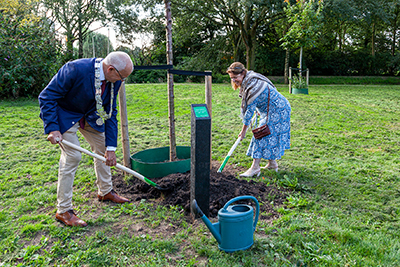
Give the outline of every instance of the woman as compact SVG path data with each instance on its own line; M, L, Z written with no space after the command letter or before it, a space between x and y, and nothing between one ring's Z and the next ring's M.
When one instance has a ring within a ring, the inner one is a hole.
M267 124L270 130L271 134L260 139L255 139L253 135L247 154L253 158L253 162L251 168L241 175L243 177L251 177L255 175L259 176L261 171L260 166L261 158L266 159L270 162L263 168L272 169L278 172L278 165L276 160L281 158L284 154L285 149L290 149L290 119L291 107L287 99L281 94L277 90L270 80L264 76L253 71L248 71L241 62L235 62L226 70L230 77L233 89L240 88L238 96L242 98L241 109L241 114L243 126L239 136L243 140L247 129L251 123L254 112L256 111L258 124L253 126L255 128Z

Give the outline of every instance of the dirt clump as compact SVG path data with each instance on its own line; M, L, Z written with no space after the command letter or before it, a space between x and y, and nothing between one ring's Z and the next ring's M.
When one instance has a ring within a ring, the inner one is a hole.
M219 166L219 162L213 162L210 174L210 217L217 217L219 210L231 199L238 196L249 195L254 196L260 204L260 219L265 219L272 220L278 218L279 214L276 210L277 207L282 206L286 199L288 191L277 187L273 184L266 183L270 178L266 176L255 177L251 180L240 179L236 178L239 172L245 171L231 168L226 168L220 173L217 172ZM171 206L179 206L183 207L187 216L190 216L190 171L185 173L175 173L164 177L150 179L167 190L161 191L133 177L125 181L123 174L120 173L113 177L113 181L114 187L118 193L134 202L144 199L151 201L160 205ZM246 203L254 206L253 202L251 200L234 203Z

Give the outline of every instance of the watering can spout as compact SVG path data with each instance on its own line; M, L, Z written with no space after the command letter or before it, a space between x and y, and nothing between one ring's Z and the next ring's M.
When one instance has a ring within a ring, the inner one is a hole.
M197 201L194 199L192 203L192 211L201 217L202 220L211 232L213 236L214 236L218 243L219 244L221 244L222 238L221 239L220 228L220 223L218 222L213 224L204 214L200 208L197 204Z

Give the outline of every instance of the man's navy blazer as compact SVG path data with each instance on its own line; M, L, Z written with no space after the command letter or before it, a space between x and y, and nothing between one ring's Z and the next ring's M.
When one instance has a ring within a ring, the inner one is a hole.
M63 134L83 117L85 118L92 128L100 132L105 132L106 140L105 139L106 146L117 146L118 127L116 101L119 89L122 82L118 81L114 83L114 99L112 105L113 112L111 118L106 120L104 124L100 126L96 124L96 120L100 117L96 114L95 87L95 57L88 59L80 59L69 62L63 66L39 95L40 112L40 116L44 123L44 133L48 134L53 131L59 131ZM108 114L110 110L110 97L111 83L107 83L106 88L102 96L104 110Z

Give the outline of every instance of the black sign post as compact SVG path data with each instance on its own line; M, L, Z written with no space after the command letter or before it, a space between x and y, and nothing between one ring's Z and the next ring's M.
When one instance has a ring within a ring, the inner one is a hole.
M210 174L211 142L211 118L206 104L192 104L191 107L191 174L190 185L191 189L190 196L191 204L195 198L198 205L205 215L209 217L210 179ZM192 215L196 214L192 209Z

